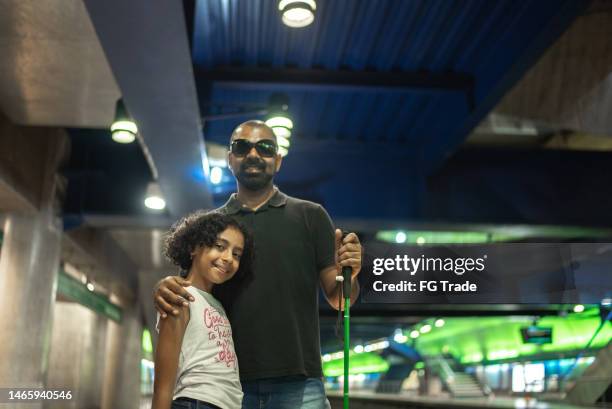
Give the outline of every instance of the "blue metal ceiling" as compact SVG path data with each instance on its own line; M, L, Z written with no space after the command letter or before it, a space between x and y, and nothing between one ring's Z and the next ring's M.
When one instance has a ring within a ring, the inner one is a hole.
M393 154L405 153L407 162L419 162L409 168L387 168L375 165L384 175L410 172L408 186L420 186L427 174L447 158L480 120L590 2L579 0L350 0L318 1L315 22L307 28L293 29L283 25L277 10L277 0L199 0L195 3L193 30L193 60L201 107L204 117L211 107L246 110L265 107L271 93L281 91L290 97L290 113L294 120L294 140L288 161L299 161L300 149L322 141L339 142L332 146L340 161L347 144L360 144L366 147L362 156L354 155L349 160L366 163L386 160L384 149ZM225 144L231 131L245 117L205 122L204 138ZM364 188L363 193L390 194L396 187L384 177L376 184L376 192ZM359 72L356 82L334 86L334 79ZM223 72L225 68L238 69L238 75L231 78L219 78L211 72ZM284 179L297 180L312 169L294 169ZM284 73L304 73L305 83L297 83ZM367 154L370 146L384 147L378 158ZM385 77L403 78L411 78L398 86L392 81L385 85ZM413 217L418 215L411 211L386 217ZM323 199L329 204L340 199L329 194ZM317 164L323 175L332 168ZM268 70L271 77L254 75ZM327 78L319 83L315 72ZM368 217L367 213L350 215Z
M276 0L209 0L197 2L195 17L193 51L195 64L199 66L231 65L311 68L318 67L330 70L340 69L385 71L398 70L407 71L422 70L441 72L452 70L476 73L483 63L492 63L488 58L509 44L522 38L529 38L568 1L542 0L523 1L509 0L392 0L362 1L350 0L318 1L315 23L303 29L292 29L281 24Z

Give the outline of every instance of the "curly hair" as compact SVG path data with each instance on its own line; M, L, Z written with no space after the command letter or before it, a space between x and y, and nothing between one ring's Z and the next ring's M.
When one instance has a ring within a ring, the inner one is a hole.
M229 282L233 282L232 288L236 289L237 285L245 283L252 276L253 250L253 242L251 234L242 224L232 217L218 212L197 211L178 220L169 230L164 241L164 254L170 261L182 269L181 276L185 277L192 264L192 254L199 246L212 247L220 234L229 227L235 228L242 233L244 240L244 246L239 267L235 275Z

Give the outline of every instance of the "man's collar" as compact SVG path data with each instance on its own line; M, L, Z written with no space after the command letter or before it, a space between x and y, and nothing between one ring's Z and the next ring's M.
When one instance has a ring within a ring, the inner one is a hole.
M287 196L279 190L280 189L275 188L276 191L268 201L257 210L263 209L268 206L277 207L281 207L286 205L287 200ZM243 205L237 198L237 194L233 193L228 200L224 206L228 214L232 215L237 213L243 209Z
M233 215L239 212L241 208L241 204L240 203L237 199L236 197L236 193L233 193L223 207L225 208L228 214Z
M269 206L276 207L281 207L287 204L287 195L283 194L277 187L274 195L269 199L268 204Z

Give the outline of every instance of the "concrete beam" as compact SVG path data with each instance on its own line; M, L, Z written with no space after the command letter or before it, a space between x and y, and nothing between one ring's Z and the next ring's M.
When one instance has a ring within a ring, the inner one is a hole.
M190 53L185 25L182 2L172 1L152 2L144 0L127 1L117 0L86 0L85 4L129 111L134 118L157 171L161 188L172 216L177 218L198 208L212 208L212 200L204 177L208 172L208 167Z
M494 112L542 121L563 128L586 133L612 136L612 118L609 114L612 109L612 44L609 40L612 36L612 10L607 2L594 2L592 7L585 13L576 19L569 29L565 32L501 101Z
M68 139L64 130L56 128L42 128L19 126L14 124L0 113L0 212L12 212L32 214L41 208L46 199L53 197L56 188L61 187L61 181L58 176L53 176L56 172L59 164L65 155L67 147Z
M212 70L196 70L197 83L215 82L227 87L235 86L241 89L268 89L272 85L281 85L285 88L298 87L304 87L309 90L314 88L335 89L348 92L355 91L379 90L402 92L409 90L416 90L424 92L472 92L475 84L473 76L463 73L399 72L378 72L336 71L316 69L296 69L288 68L280 69L224 67L219 67Z

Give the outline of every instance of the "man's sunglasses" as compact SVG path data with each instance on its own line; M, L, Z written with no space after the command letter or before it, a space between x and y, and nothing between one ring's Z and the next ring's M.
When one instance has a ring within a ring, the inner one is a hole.
M239 157L246 156L251 150L254 146L259 155L262 157L272 157L276 155L278 149L276 144L274 141L266 139L267 140L261 140L255 143L253 143L245 139L236 139L231 143L230 148L232 154Z

